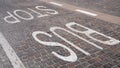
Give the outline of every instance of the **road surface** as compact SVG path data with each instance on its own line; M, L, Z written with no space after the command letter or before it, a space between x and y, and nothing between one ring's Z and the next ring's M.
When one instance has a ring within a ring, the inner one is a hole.
M119 68L120 66L120 25L119 0L115 1L111 0L108 0L109 4L105 4L108 2L105 0L100 1L94 0L96 1L80 0L71 1L65 0L32 0L1 0L0 3L0 68ZM113 4L114 6L111 5Z

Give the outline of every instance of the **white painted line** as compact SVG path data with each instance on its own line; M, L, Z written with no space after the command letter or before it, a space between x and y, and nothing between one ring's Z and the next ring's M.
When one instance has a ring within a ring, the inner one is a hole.
M25 68L25 67L19 58L16 54L12 47L10 45L1 32L0 33L0 43L5 52L8 57L14 68Z
M83 27L86 28L86 27L83 26L74 22L69 23L65 25L70 29L74 31L80 33L80 31L78 31L72 28L71 28L72 25L75 25L75 24ZM78 36L78 38L79 38L85 41L86 42L100 49L103 50L103 48L101 46L99 46L91 42L86 39L84 39L83 37ZM91 29L87 28L88 30L86 32L89 32L88 34L92 32L95 30L91 31ZM88 35L88 38L90 35ZM84 31L83 31L84 34ZM90 31L89 30L90 30ZM91 32L90 31L91 31ZM81 32L82 33L82 32ZM87 33L86 34L87 34Z
M52 51L52 54L58 58L62 60L70 62L74 62L77 61L77 56L75 52L68 47L63 44L56 42L50 42L42 41L39 39L37 37L38 34L42 34L48 36L48 37L52 37L52 35L48 33L41 31L36 31L32 33L33 38L38 42L41 44L45 45L46 46L50 46L55 47L53 46L57 47L55 46L61 47L67 50L68 50L69 54L70 52L69 56L63 56L59 54L54 51Z
M59 6L63 6L63 4L55 3L57 2L48 2L51 4Z
M116 39L109 36L103 34L94 30L84 26L80 24L74 23L76 22L73 22L66 24L67 27L72 30L78 33L82 33L89 37L90 38L100 43L106 44L109 45L115 45L120 43L120 41ZM91 34L95 34L94 33L104 37L105 38L110 39L105 41L92 37ZM85 29L87 30L85 31L80 31L73 28L71 27L74 25L76 25ZM101 47L98 48L103 49ZM96 47L98 47L97 45Z
M72 46L86 55L92 55L83 49L77 46L73 43L67 40L67 39L60 35L56 32L55 31L56 29L63 30L73 35L74 36L75 36L81 39L81 37L80 37L76 34L72 32L70 32L70 31L60 27L51 27L50 30L53 34L60 38Z
M74 10L78 12L79 12L92 16L96 16L99 15L91 12L90 12L78 9Z

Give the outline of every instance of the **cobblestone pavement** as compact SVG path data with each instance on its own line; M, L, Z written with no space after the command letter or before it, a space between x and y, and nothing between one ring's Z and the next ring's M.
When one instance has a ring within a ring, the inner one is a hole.
M68 3L78 6L89 9L96 10L97 11L106 13L118 16L120 17L120 12L119 14L120 10L120 0L115 0L117 1L111 0L59 0L59 1Z
M17 56L19 57L25 68L120 68L120 43L114 44L109 43L109 42L105 43L101 43L99 40L105 41L109 40L109 37L113 39L113 38L116 39L112 41L120 40L120 25L112 23L97 19L87 15L77 12L64 9L58 6L53 5L36 0L7 0L1 0L0 3L0 31L4 36L9 43L9 44L14 50ZM11 64L14 63L7 58L10 56L6 56L5 52L1 46L0 47L0 68L16 68L14 67L18 64ZM85 26L81 27L77 25L73 25L72 28L83 32L87 32L88 28L92 30L99 32L98 34L94 33L89 34L91 35L89 36L83 33L79 33L72 30L65 25L68 24L73 23L73 22L80 25ZM53 51L62 56L62 58L53 54ZM62 29L55 29L55 32L53 31L54 27L58 28L64 28ZM103 49L99 48L92 44L96 44L98 46L102 47ZM81 37L90 42L87 42L82 39L79 38ZM83 49L84 51L77 49L77 47ZM103 34L106 36L99 35L99 33ZM95 40L89 37L97 38ZM91 55L87 55L86 53L87 52ZM38 33L38 34L39 35L35 36L34 35ZM72 55L72 58L67 56L69 56ZM1 38L0 40L0 45L1 43ZM75 56L76 57L78 58L76 60ZM17 68L21 68L23 67L19 67ZM86 27L88 27L87 28L83 28ZM59 45L62 44L64 45Z

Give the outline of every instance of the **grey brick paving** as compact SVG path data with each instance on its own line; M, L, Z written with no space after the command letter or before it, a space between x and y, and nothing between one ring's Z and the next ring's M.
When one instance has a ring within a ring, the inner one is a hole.
M97 11L110 14L118 16L120 16L120 11L119 13L120 9L120 3L119 5L120 1L120 0L115 0L117 1L111 0L99 0L101 1L97 0L60 0L58 1L64 2L75 5L81 7L94 10Z
M74 21L85 26L102 33L109 36L113 37L119 40L120 40L120 25L114 24L100 20L81 14L70 11L51 5L46 4L46 3L35 1L32 2L27 0L27 1L19 1L11 0L6 2L7 3L13 6L4 5L5 9L0 11L3 14L1 15L0 16L1 19L3 15L7 13L4 11L8 9L11 10L11 11L18 8L24 9L28 7L34 8L33 7L33 6L38 5L44 5L50 8L57 10L60 13L57 15L55 15L43 18L35 18L34 20L28 21L23 21L16 24L12 24L4 23L5 24L0 23L1 33L2 31L4 35L13 48L16 52L18 56L25 66L27 68L115 68L120 67L120 44L118 44L114 46L105 45L92 40L86 36L79 34L78 35L83 37L91 41L104 48L103 50L98 49L87 43L82 40L78 39L78 38L71 35L63 31L58 31L58 33L66 38L78 46L82 48L91 53L91 55L89 56L87 56L81 52L74 48L64 41L57 37L53 35L54 34L48 30L50 29L48 28L55 26L63 27L63 28L67 29L65 26L66 23L72 22ZM36 31L40 31L38 30L42 30L54 36L52 38L49 38L45 36L38 36L41 40L48 41L58 42L63 44L70 48L77 54L78 58L78 60L77 61L72 63L70 62L66 62L58 58L51 54L52 51L54 51L62 55L67 56L69 55L68 51L62 48L58 47L53 47L45 46L35 41L32 36L32 32ZM12 68L12 67L9 61L2 48L0 48L0 55L2 59L0 59L0 63L1 67L6 68ZM104 39L95 35L93 36L101 39L105 40Z

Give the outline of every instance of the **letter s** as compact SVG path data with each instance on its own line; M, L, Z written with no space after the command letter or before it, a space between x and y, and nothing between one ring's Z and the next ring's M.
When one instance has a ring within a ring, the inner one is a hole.
M43 6L36 6L35 8L42 11L46 11L46 13L51 14L57 14L59 13L55 10L51 9L47 9L47 7Z
M52 37L53 36L45 32L41 31L36 31L32 33L33 38L38 42L41 44L48 46L57 46L67 49L70 53L70 55L68 56L62 56L57 53L53 51L52 54L57 57L61 59L62 60L70 62L75 62L77 59L77 57L75 53L73 52L75 51L73 51L69 48L68 47L63 45L63 44L56 42L50 42L42 41L39 39L37 37L38 34L42 34L48 36L48 37Z

